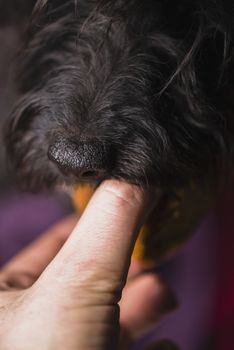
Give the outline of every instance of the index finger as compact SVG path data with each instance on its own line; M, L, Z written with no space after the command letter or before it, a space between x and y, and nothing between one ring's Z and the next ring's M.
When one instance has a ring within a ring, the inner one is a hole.
M28 287L35 281L61 248L77 222L78 218L77 215L72 214L51 227L50 229L13 258L4 266L0 269L0 281L5 281L12 286L24 287Z
M76 279L78 285L83 281L88 279L105 280L111 281L111 283L124 284L125 282L136 237L143 219L144 215L147 210L148 195L139 187L115 180L110 180L102 183L93 196L88 206L77 225L61 250L47 270L50 279L59 274L68 278Z

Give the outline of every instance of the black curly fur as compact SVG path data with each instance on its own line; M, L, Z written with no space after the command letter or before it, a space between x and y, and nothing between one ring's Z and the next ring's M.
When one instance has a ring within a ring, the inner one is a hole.
M61 138L76 142L80 140L94 140L104 145L111 145L113 164L106 177L113 177L144 185L148 183L169 188L184 184L192 179L203 180L211 176L215 180L221 179L228 170L232 157L231 95L233 76L233 64L234 8L228 1L203 0L66 0L39 0L35 7L26 33L25 44L18 70L19 90L22 96L8 120L6 139L8 153L16 171L29 188L38 188L64 182L77 182L74 176L64 176L52 161L48 160L48 148Z

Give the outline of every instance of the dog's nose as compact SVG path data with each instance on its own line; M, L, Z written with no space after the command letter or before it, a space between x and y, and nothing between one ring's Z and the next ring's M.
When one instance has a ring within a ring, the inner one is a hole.
M67 175L72 174L81 179L101 179L106 176L111 164L111 155L110 150L107 146L102 143L96 141L78 142L72 140L64 139L58 139L49 147L48 152L48 156L50 160L57 164L57 165L62 172Z

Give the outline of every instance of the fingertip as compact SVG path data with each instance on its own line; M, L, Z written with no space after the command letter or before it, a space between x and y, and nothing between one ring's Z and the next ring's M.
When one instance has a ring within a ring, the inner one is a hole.
M87 209L91 207L95 210L95 208L101 210L103 214L107 215L109 218L112 217L114 221L123 220L128 222L135 217L139 223L138 219L143 218L145 210L147 199L146 201L147 196L145 191L134 185L117 180L107 180L102 183L97 190L91 200L90 205ZM140 212L142 214L139 216Z
M132 206L137 206L142 205L143 200L145 195L145 191L141 188L138 186L131 184L118 180L106 180L100 185L99 190L100 191L104 191L114 196L119 203L121 206L121 204L125 205L126 204Z
M162 280L160 276L156 275L157 281L158 279L157 283L159 287L158 296L160 297L159 302L160 306L159 311L159 313L161 317L175 310L178 306L178 301L177 297L175 293L169 285Z
M125 289L123 294L123 298L121 302L121 320L123 324L129 331L134 339L145 334L155 326L161 318L174 310L177 306L177 300L172 290L159 276L151 273L142 275L136 278L129 283Z

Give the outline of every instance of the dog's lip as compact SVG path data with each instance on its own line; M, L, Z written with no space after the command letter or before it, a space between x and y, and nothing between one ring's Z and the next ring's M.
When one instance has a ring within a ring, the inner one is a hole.
M76 186L79 185L89 185L95 188L96 188L104 181L111 178L107 177L101 179L93 178L93 180L90 176L90 178L75 178L75 180L73 176L73 178L71 182Z

